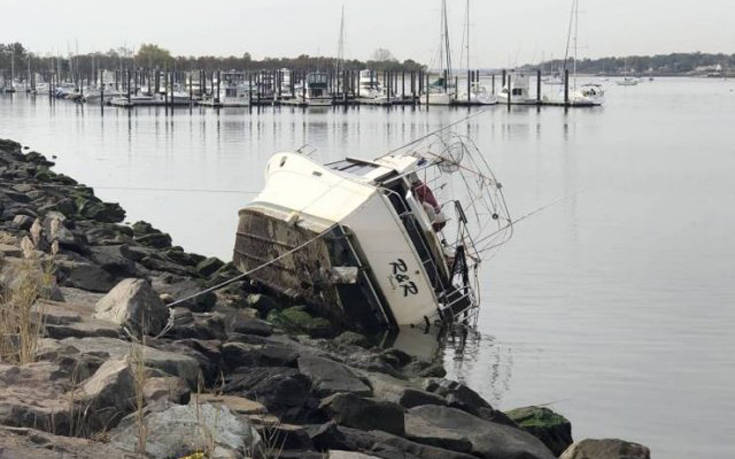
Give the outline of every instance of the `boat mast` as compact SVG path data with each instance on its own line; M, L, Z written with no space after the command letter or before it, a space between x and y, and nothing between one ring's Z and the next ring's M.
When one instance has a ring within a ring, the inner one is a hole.
M338 92L342 80L340 76L343 69L344 51L344 5L342 5L341 12L341 16L339 38L338 42L337 63L337 76L336 74L337 80Z
M579 0L574 0L575 10L575 16L574 49L573 75L573 91L577 92L576 91L577 87L577 69L578 47L578 30L579 8Z
M561 77L563 78L566 73L568 63L570 48L573 26L575 8L576 4L576 0L572 0L572 7L570 13L570 17L568 25L568 31L565 50L564 58Z
M445 69L446 71L445 91L448 92L449 84L449 79L452 73L451 58L449 38L448 27L447 13L446 0L442 0L442 31L441 29L442 37L442 43L440 47L442 66L443 66L442 71L443 74ZM446 66L444 67L445 61L446 59Z
M466 55L467 53L466 60L466 70L469 71L470 69L470 29L469 31L470 25L470 0L466 0L466 22L465 26L466 30Z

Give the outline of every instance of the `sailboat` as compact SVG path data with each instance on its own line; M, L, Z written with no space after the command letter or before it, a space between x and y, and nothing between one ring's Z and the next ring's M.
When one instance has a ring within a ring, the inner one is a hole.
M464 91L458 94L457 101L472 105L493 105L498 103L497 97L491 93L486 86L481 85L479 81L470 81ZM465 46L463 51L466 56L466 70L469 74L471 68L470 63L470 0L466 0L465 21Z
M635 86L639 84L639 79L633 76L629 75L628 63L628 59L626 57L625 61L624 78L621 80L617 80L616 83L619 86Z
M573 49L574 53L571 85L568 89L568 101L569 105L580 106L598 106L604 104L604 88L599 84L594 84L588 83L577 86L578 39L579 0L572 0L572 5L567 40L567 44L565 52L564 69L566 71L570 46L570 42L573 43ZM564 96L562 91L559 98L563 100Z
M439 55L440 67L440 77L427 88L428 92L428 105L451 105L456 96L456 88L452 88L450 80L452 75L451 54L449 40L446 0L442 0L441 15Z

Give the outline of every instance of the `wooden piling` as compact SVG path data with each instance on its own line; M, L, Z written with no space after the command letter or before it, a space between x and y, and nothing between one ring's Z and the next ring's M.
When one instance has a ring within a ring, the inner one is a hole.
M509 111L511 109L512 95L512 89L511 78L510 74L507 74L504 69L503 71L504 75L504 85L507 89L507 107ZM507 81L505 81L506 79L507 77Z
M131 82L131 78L130 71L131 70L127 69L125 70L127 77L126 76L127 86L127 98L128 106L131 107L131 88L130 86Z
M473 78L473 73L472 71L468 69L467 73L467 104L470 105L471 101L471 86Z
M425 101L427 109L428 111L429 103L429 84L430 86L429 77L429 73L427 73L426 76L424 92L425 92Z
M569 106L569 70L565 68L564 79L564 103L565 107Z
M539 68L537 71L536 90L537 88L536 101L537 105L541 105L541 71Z

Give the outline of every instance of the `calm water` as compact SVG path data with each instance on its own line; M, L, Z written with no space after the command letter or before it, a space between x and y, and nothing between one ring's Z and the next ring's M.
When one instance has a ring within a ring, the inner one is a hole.
M461 354L449 347L444 357L451 376L464 381L502 409L545 402L571 419L575 437L620 437L649 445L657 458L735 458L735 334L735 185L735 81L659 79L626 88L607 84L608 103L604 108L576 110L495 107L460 126L475 138L503 183L511 211L517 217L564 196L569 198L518 224L513 240L484 266L480 340L470 342ZM124 110L89 107L22 95L0 97L0 136L16 139L47 155L57 154L57 169L93 186L103 199L122 202L131 222L142 218L173 234L175 241L188 249L230 259L237 210L261 188L264 161L274 152L309 144L318 149L316 157L325 161L347 155L370 158L465 115L468 111L437 108L429 110L365 108L304 113L297 109L178 110L170 117L160 109Z

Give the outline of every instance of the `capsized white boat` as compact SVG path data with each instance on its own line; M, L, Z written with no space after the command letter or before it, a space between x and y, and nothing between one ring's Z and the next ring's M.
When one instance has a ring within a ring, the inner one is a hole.
M266 165L264 190L240 211L233 261L239 270L249 274L249 279L283 295L305 302L337 323L361 330L389 329L401 326L434 323L469 323L475 320L478 306L477 274L484 251L495 247L509 238L512 227L501 189L486 161L471 142L457 141L460 136L439 143L442 153L433 153L437 146L387 154L370 161L352 158L322 165L297 151L275 153ZM442 194L469 184L460 196L450 197Z

